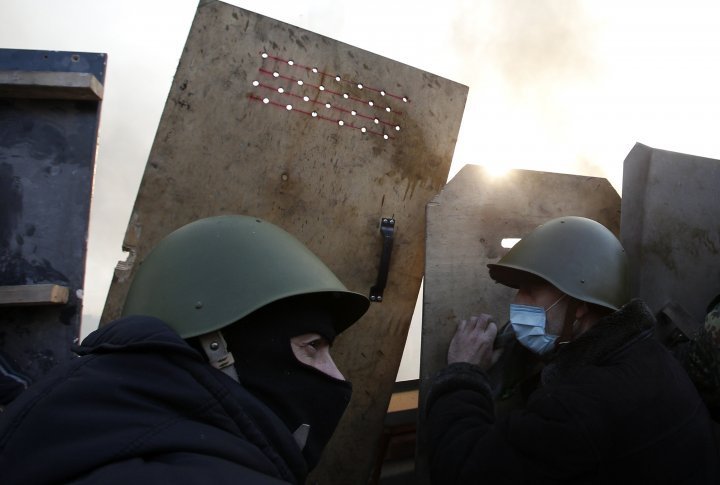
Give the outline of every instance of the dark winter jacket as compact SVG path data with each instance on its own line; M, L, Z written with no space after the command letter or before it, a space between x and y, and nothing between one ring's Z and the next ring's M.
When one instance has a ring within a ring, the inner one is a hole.
M145 317L128 317L104 327L87 337L77 351L82 356L56 369L44 380L30 387L0 415L0 482L5 485L58 483L139 484L151 483L256 484L301 483L306 475L305 462L290 433L281 421L239 384L204 362L202 356L159 319Z
M525 409L496 420L488 380L479 367L468 364L453 364L440 372L430 390L426 406L431 475L436 484L569 483L617 484L622 483L683 484L719 484L718 453L707 411L684 370L653 335L654 318L643 302L633 301L618 311L606 317L577 339L561 348L542 373L542 386L532 394Z

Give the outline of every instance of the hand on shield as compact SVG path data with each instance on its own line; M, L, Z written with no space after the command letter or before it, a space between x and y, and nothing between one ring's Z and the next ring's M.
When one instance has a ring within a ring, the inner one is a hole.
M488 370L500 357L502 350L493 350L493 344L498 331L496 322L492 316L487 314L481 314L477 316L472 316L467 320L462 320L459 324L456 332L450 344L448 352L448 363L465 362L478 365L484 370Z

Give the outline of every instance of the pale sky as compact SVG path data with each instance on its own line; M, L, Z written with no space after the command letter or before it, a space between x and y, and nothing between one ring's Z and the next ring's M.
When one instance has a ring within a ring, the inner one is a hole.
M388 0L236 1L227 2L355 46L469 86L469 95L451 169L451 177L467 162L498 168L521 168L606 177L620 192L623 160L635 143L711 158L720 158L720 1L570 0ZM82 336L96 328L116 262L124 258L121 244L154 136L198 0L0 0L0 47L108 53L109 58L102 111L88 249ZM398 379L417 378L419 353L419 319L415 317Z

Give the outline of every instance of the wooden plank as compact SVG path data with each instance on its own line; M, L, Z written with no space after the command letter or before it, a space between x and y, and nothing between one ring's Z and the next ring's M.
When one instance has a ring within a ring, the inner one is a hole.
M506 238L520 238L545 221L565 215L589 217L603 224L618 235L620 223L620 198L607 180L601 178L522 170L513 170L502 176L495 175L480 167L468 165L461 170L427 206L427 224L425 278L424 282L420 379L420 417L424 414L423 403L432 377L447 363L447 351L458 321L480 312L493 314L499 322L507 322L509 306L514 290L498 284L489 278L487 264L495 262L509 250L502 247L501 241ZM427 444L422 441L422 422L419 422L417 473L427 484L426 455Z
M397 392L392 394L387 412L389 413L409 410L418 408L418 400L419 390L409 390L407 391Z
M37 284L35 285L22 285L0 286L0 306L29 306L52 305L64 304L68 302L69 290L67 287L53 284Z
M383 243L379 228L382 216L396 219L392 257L382 303L373 303L367 314L334 342L333 354L342 372L354 385L353 399L310 482L366 484L376 459L379 440L423 274L425 206L446 182L467 94L467 87L346 44L219 2L204 2L199 6L162 116L124 240L130 258L116 270L102 319L104 323L118 316L135 267L164 235L193 220L211 215L237 213L257 216L283 227L314 251L350 289L367 294L376 281Z
M84 72L21 71L17 70L0 70L0 98L58 99L71 100L87 100L98 101L102 99L104 90L103 86L93 74Z

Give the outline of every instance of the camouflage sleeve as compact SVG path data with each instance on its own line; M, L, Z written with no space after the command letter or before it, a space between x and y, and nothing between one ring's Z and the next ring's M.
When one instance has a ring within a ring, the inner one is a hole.
M708 333L709 337L714 344L716 348L720 348L720 301L714 305L707 314L704 325L704 330Z
M681 358L683 364L715 420L720 420L720 301L707 313L703 327L698 332L691 340Z

